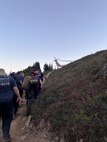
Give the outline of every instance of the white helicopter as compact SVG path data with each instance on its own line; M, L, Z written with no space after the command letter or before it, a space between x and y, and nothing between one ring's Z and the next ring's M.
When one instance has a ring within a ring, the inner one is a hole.
M55 58L54 56L54 61L56 64L57 68L60 68L66 65L61 65L58 61L58 60L61 61L65 62L69 62L69 63L73 61L67 60L60 60L59 58Z

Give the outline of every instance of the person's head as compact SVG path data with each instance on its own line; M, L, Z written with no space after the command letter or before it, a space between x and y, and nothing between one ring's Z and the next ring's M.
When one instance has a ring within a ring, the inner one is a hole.
M2 68L0 68L0 76L6 76L5 70Z
M19 75L24 76L24 75L23 71L20 71L16 73Z
M32 71L30 74L31 77L35 78L37 75L36 71Z

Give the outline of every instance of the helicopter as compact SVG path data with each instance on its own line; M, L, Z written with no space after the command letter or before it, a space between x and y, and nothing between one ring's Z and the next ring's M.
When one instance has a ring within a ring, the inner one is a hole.
M60 68L66 65L62 65L58 62L60 61L67 62L73 62L69 60L60 60L59 58L55 58L54 56L54 61L56 64L57 68Z

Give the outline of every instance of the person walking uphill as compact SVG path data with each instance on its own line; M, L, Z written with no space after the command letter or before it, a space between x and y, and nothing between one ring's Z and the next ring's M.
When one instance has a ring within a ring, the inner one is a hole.
M40 90L40 84L38 76L36 72L34 71L32 71L29 76L27 76L25 77L23 82L22 85L22 86L25 91L25 93L26 97L25 95L26 101L26 116L29 116L31 112L31 107L35 100L36 100Z
M16 93L17 97L17 101L21 101L21 100L18 88L17 87L15 80L10 76L7 76L5 72L5 70L0 68L0 116L2 119L2 129L4 142L11 142L10 132L11 122L13 118L13 100L14 92Z

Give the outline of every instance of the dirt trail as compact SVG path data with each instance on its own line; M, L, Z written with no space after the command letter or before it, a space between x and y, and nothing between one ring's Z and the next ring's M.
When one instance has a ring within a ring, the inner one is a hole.
M47 134L46 130L35 129L35 128L31 122L30 124L31 116L27 117L26 116L25 114L26 110L25 105L26 107L25 102L25 100L21 105L18 112L17 117L12 121L10 135L11 133L12 141L13 142L50 142L50 138L48 136L48 132ZM2 142L3 141L2 136L2 132L0 129L0 142Z

